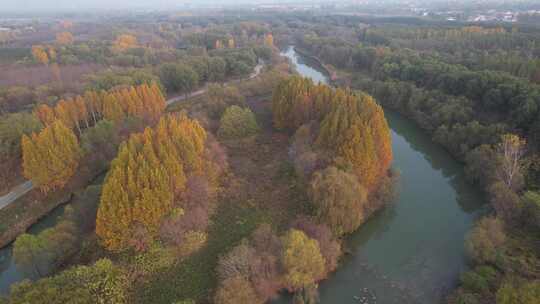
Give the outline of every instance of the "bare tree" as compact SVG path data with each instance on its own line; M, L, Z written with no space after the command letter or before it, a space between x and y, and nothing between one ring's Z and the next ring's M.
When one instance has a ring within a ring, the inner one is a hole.
M509 188L515 191L519 189L523 181L523 172L525 168L525 163L523 159L525 153L526 141L513 134L506 134L502 136L502 140L496 149L501 157L501 162L497 173L500 180Z

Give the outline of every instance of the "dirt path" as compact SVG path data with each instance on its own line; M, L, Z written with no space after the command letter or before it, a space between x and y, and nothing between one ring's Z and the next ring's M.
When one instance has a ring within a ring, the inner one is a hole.
M198 96L205 93L207 90L206 86L203 88L186 95L182 95L174 97L171 98L166 101L166 106L167 106L176 102ZM224 83L224 85L227 85L237 83L244 80L249 80L254 78L258 76L261 72L264 65L263 63L259 63L254 69L253 73L248 77L244 79L240 79L234 80Z

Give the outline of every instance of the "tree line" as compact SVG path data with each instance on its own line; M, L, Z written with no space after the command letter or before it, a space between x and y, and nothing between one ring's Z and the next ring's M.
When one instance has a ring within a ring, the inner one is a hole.
M160 117L166 103L157 84L148 85L144 84L140 86L104 92L87 91L84 96L78 96L67 101L62 100L54 108L44 104L36 109L34 113L46 127L38 133L33 133L29 136L23 135L22 140L23 172L25 177L31 180L45 192L61 188L66 185L77 169L83 153L79 140L84 139L86 144L97 145L103 139L107 139L107 134L113 132L106 124L98 124L101 119L115 123L119 125L125 118L134 117L140 119L147 124L154 122ZM103 130L106 134L100 134L97 139L91 132L86 136L82 133L85 129L90 131ZM95 151L95 153L112 153L106 149L103 151ZM74 129L78 130L80 138L75 135ZM106 148L104 144L101 148Z

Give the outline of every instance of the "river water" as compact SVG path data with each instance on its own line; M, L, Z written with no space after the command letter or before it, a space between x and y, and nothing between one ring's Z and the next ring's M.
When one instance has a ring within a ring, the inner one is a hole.
M13 244L11 244L1 249L0 250L0 295L4 295L8 293L11 285L24 279L28 278L35 279L32 274L19 270L14 262L12 255L13 248ZM60 216L63 214L64 206L59 206L34 225L31 226L27 233L36 234L48 228L55 226Z
M415 303L428 304L441 303L445 294L456 285L460 272L467 269L467 262L464 253L464 237L481 211L483 198L479 192L465 182L463 167L438 145L432 142L430 137L413 123L396 113L385 110L386 117L392 130L393 168L400 172L399 195L393 203L362 226L346 240L345 247L352 253L344 257L337 271L319 285L321 304L373 303ZM287 56L301 75L312 78L316 82L327 82L327 77L319 71L320 67L297 53L292 47L281 54ZM284 295L273 304L291 303L291 296Z

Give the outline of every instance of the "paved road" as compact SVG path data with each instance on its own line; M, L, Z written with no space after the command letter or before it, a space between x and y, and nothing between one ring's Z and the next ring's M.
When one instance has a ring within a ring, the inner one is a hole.
M193 92L187 95L183 95L177 96L167 100L166 103L167 106L178 101L181 101L190 98L198 96L205 93L207 90L207 88L203 88L201 89ZM254 69L253 73L246 79L249 80L254 78L258 76L261 72L263 67L263 63L259 63ZM229 82L226 82L225 85L239 82L240 81L244 80L245 79L241 79L239 80L233 80Z
M33 188L33 185L31 181L27 181L13 188L12 191L5 195L0 197L0 209L2 209L8 205L10 204L21 196L25 194Z
M0 210L13 202L26 193L33 189L33 185L31 181L27 181L13 188L12 191L3 196L0 197ZM206 92L207 88L204 88L186 95L179 96L171 98L166 101L166 105L169 105L175 102L200 95ZM246 79L250 80L258 76L261 72L263 67L263 63L259 63L254 69L253 73ZM235 80L225 83L225 85L232 83L238 82L243 80Z

